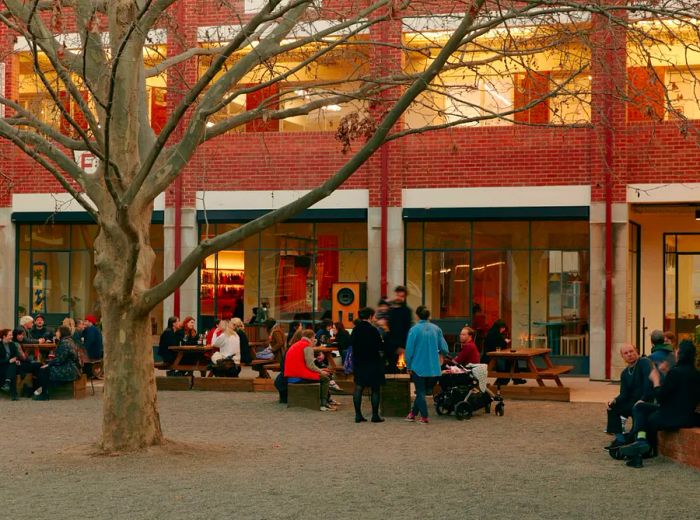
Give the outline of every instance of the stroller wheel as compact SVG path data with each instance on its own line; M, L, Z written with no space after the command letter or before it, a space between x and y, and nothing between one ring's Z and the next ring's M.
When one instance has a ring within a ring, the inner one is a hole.
M495 409L496 415L501 416L505 415L504 414L504 406L503 402L499 402L496 406Z
M468 402L464 402L464 401L457 404L455 408L455 415L458 420L470 419L472 417L473 411L471 406Z
M439 403L435 403L435 407L437 415L449 415L452 411L451 407L450 407L445 404L441 402L437 402Z

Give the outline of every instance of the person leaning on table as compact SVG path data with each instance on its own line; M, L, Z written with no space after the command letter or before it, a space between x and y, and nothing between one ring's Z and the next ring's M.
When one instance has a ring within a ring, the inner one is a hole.
M287 379L289 384L302 383L320 383L320 411L336 410L329 404L328 399L330 377L330 370L318 368L314 363L314 354L313 347L316 343L314 331L306 328L302 333L302 338L298 341L290 346L286 353L284 363L284 375Z

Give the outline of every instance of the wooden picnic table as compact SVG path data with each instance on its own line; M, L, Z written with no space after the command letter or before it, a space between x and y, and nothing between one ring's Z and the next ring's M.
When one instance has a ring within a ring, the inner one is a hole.
M26 352L32 350L34 351L34 359L37 361L44 361L47 356L57 348L57 344L52 342L47 342L43 343L22 344L22 349Z
M176 358L168 368L171 370L184 371L206 371L210 359L205 355L219 349L211 345L204 346L172 346L168 349L177 353ZM189 363L185 363L185 358L186 354L189 359Z
M542 380L549 379L554 380L557 386L562 387L564 386L560 380L559 375L570 372L574 367L571 365L554 365L550 358L550 349L542 348L532 348L528 349L508 350L501 350L489 352L488 377L509 378L535 379L539 386L546 386ZM510 371L502 372L496 370L496 364L498 359L511 360ZM524 361L527 365L527 371L520 371L516 372L517 361ZM541 358L545 365L545 368L540 368L535 365L535 358Z

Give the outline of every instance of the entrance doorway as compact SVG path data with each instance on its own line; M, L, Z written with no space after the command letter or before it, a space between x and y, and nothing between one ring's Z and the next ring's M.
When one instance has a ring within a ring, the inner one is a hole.
M697 328L700 324L700 233L666 233L664 239L664 329L674 332L678 341L693 337Z

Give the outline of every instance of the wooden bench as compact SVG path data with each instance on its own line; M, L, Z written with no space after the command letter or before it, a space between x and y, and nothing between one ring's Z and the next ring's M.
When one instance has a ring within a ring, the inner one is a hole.
M684 464L700 469L700 427L694 428L685 428L675 431L659 432L659 452L665 456Z
M253 392L253 379L244 378L222 377L200 378L197 377L193 379L192 389L202 391L244 392Z
M171 365L163 361L159 361L161 362L154 362L154 369L161 370L170 370Z
M156 377L156 382L157 390L166 391L178 391L191 390L193 376L186 376L164 377L158 376L160 377Z
M318 411L321 405L320 396L320 383L293 383L288 385L288 400L287 404L289 408L294 407L300 407Z
M50 399L81 399L87 397L87 386L88 380L86 375L82 373L81 377L74 381L68 382L52 383L49 392Z

